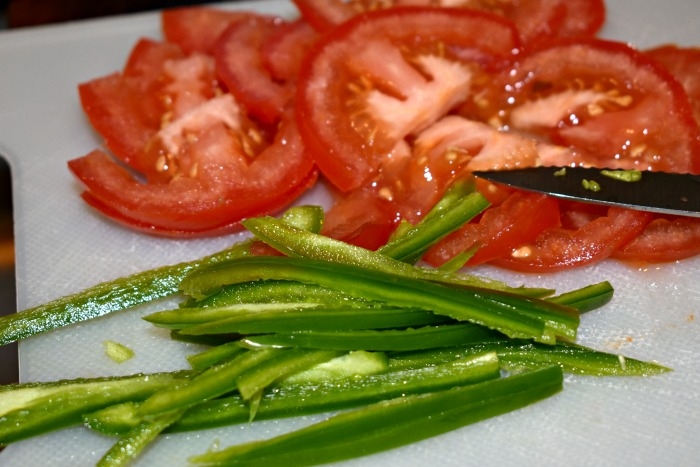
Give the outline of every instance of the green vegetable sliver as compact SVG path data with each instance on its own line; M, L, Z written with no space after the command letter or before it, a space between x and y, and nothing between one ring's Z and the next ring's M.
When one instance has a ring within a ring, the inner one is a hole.
M321 331L269 334L265 335L245 337L242 341L252 347L265 346L276 346L342 350L403 351L427 349L454 346L486 339L499 335L482 326L466 323L431 326L401 330L371 330L319 332Z
M249 350L241 354L235 354L233 358L222 363L211 367L185 383L162 389L150 396L140 407L141 416L152 416L170 411L189 407L209 399L223 395L235 389L235 380L246 371L267 360L275 357L282 350L276 349L263 349L254 351Z
M102 378L86 380L75 380L58 383L19 385L12 389L4 390L0 398L3 402L2 413L0 417L0 445L4 445L54 430L80 424L82 415L110 405L127 401L144 399L160 389L184 382L192 375L188 373L178 372L174 373L142 374L126 377Z
M392 239L385 245L376 251L381 254L408 263L414 263L423 255L428 248L450 233L468 222L490 205L484 196L478 192L469 193L464 183L459 183L448 190L446 194L422 220L415 226L406 230L400 235Z
M97 463L95 467L113 467L126 465L137 458L140 453L150 444L156 440L160 433L179 419L183 412L183 410L169 412L140 423L134 427L116 442L103 456Z
M266 279L282 279L313 283L330 288L336 288L348 294L384 302L390 306L419 307L459 320L470 321L499 331L512 337L532 338L549 342L553 342L554 336L545 332L544 323L535 316L522 313L510 304L500 304L492 299L487 289L473 289L447 286L427 281L349 265L301 258L279 257L248 257L202 268L185 278L181 284L182 291L192 296L199 297L216 291L224 284ZM550 305L541 301L543 307Z
M520 287L512 287L502 282L467 274L452 273L435 269L419 267L399 261L374 251L359 247L318 234L297 229L272 217L261 217L244 220L243 225L258 238L273 247L291 257L305 258L355 266L406 277L450 284L457 284L503 290L534 296L546 296L552 292L547 289L531 289Z
M270 439L233 446L216 452L210 452L189 458L191 463L207 465L274 465L297 466L320 464L376 453L438 435L457 428L525 406L552 395L561 390L563 375L559 367L553 366L547 368L449 390L388 400L334 416L324 421L293 432Z
M360 307L326 307L322 306L285 310L270 310L266 312L242 314L183 328L180 333L190 335L215 334L262 334L282 332L345 331L350 330L396 328L445 323L451 321L449 318L435 314L429 311L420 309L380 306Z
M72 295L68 295L35 307L13 314L0 317L0 346L60 327L86 320L169 296L178 292L179 283L189 272L202 265L214 263L218 261L249 255L249 242L245 241L218 253L193 261L153 269L99 284Z

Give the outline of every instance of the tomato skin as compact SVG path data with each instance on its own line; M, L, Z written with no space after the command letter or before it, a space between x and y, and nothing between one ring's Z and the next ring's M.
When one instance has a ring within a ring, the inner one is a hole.
M693 114L696 122L700 123L700 47L679 47L675 45L663 45L644 51L646 55L654 60L670 72L679 82L682 85L690 99L693 110Z
M464 0L459 2L434 0L392 0L380 2L368 0L349 3L341 0L293 0L303 17L319 31L325 32L359 14L376 9L412 6L455 8L466 8L493 13L513 21L524 44L538 43L554 37L593 36L601 27L605 19L605 8L603 0L532 0L525 2L517 1Z
M438 42L459 52L470 50L470 56L485 66L509 60L519 45L517 34L510 23L499 17L477 12L463 10L420 8L397 8L389 10L380 10L357 16L339 26L316 42L306 57L299 76L296 97L296 108L300 131L324 176L341 191L349 191L367 182L377 171L400 140L404 137L405 129L396 129L388 115L376 115L366 106L367 113L351 106L367 105L354 94L353 85L365 78L400 92L402 86L395 79L415 79L404 73L390 78L374 75L368 63L349 63L347 56L376 43L380 47L395 47L398 52L405 45L409 50L417 44L424 47L431 42ZM426 37L429 41L416 41L415 37ZM420 113L417 107L408 111ZM440 102L436 97L433 107ZM386 71L386 63L381 66ZM369 69L356 69L364 66Z
M161 25L164 37L167 42L177 44L188 54L194 52L207 53L211 51L219 37L232 21L244 20L253 14L243 11L228 11L207 7L195 6L166 9L161 12Z
M237 229L239 221L245 218L270 213L290 203L314 182L316 176L312 162L305 150L292 117L287 115L283 120L274 142L251 161L242 151L240 144L223 124L215 123L199 134L197 141L188 149L197 162L197 171L177 177L167 183L140 183L129 172L98 150L68 162L69 168L86 189L85 199L107 216L138 229L154 234L171 236L208 235Z
M478 221L467 224L438 243L423 258L433 266L440 266L458 254L473 247L478 247L478 251L468 260L467 265L474 266L508 255L517 247L535 240L544 230L560 227L560 216L558 200L544 195L515 191L499 205L486 210Z
M507 114L504 124L515 130L531 132L549 139L556 144L578 148L584 154L578 159L572 159L571 164L614 168L682 172L697 172L700 168L700 131L692 116L692 110L686 94L678 82L665 70L652 60L625 44L595 39L578 39L552 43L549 47L525 55L507 79L507 87L512 91L504 96L503 108Z
M246 108L248 113L267 123L276 122L294 93L293 86L276 83L263 62L262 49L266 41L277 31L282 20L278 18L259 15L231 23L218 39L214 48L217 73L228 89Z
M599 217L576 230L557 228L546 230L532 242L521 246L510 256L493 260L492 264L509 269L525 272L554 272L591 264L610 257L616 251L630 242L643 231L652 219L652 215L648 213L611 207L605 216Z
M104 138L106 145L117 158L148 177L152 169L141 160L141 154L146 143L157 131L161 124L161 116L166 110L160 98L161 77L164 64L169 60L183 59L184 54L178 46L148 39L141 39L135 45L128 59L123 73L115 73L80 84L78 88L81 104L85 113L94 129Z
M396 217L393 211L393 206L385 200L377 196L374 190L358 190L347 196L341 196L326 213L323 228L321 233L332 238L365 248L375 250L387 243L396 225Z
M294 81L298 76L304 57L313 44L321 35L308 23L301 18L293 22L279 25L276 32L271 34L262 46L261 52L263 64L275 80L282 81Z
M660 217L652 221L636 238L619 250L614 253L613 257L624 261L652 263L669 262L685 259L700 254L700 219L683 217L673 218L666 218Z
M321 32L325 32L355 16L359 12L348 4L341 1L329 0L292 0L295 5L302 15L305 20L309 22L315 29Z

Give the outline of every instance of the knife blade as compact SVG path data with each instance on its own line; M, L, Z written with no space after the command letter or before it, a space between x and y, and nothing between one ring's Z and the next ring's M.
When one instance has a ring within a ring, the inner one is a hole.
M478 171L472 172L476 176L494 182L525 190L539 192L560 198L579 201L682 216L700 217L700 176L696 175L661 172L613 170L609 169L574 167L534 167L508 170Z

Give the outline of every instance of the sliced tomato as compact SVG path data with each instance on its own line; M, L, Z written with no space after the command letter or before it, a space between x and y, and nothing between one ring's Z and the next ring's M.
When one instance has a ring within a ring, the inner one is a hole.
M124 73L115 73L80 84L78 88L82 107L94 129L103 137L107 146L120 160L146 174L149 169L140 163L140 155L144 146L160 126L160 119L165 111L164 103L159 98L157 89L164 65L167 60L184 58L184 54L178 46L159 42L148 39L142 39L135 45L127 62Z
M229 11L207 7L195 6L166 9L161 12L161 25L166 41L177 44L187 53L197 52L209 53L220 36L230 23L250 17L252 13L241 11Z
M289 23L281 24L273 34L263 43L261 52L264 65L276 81L294 81L298 75L304 57L313 44L319 37L319 33L306 21L300 19Z
M580 151L569 163L613 168L668 171L673 172L698 172L700 168L699 129L693 118L690 103L682 87L669 73L643 54L622 43L599 40L577 40L556 43L547 48L524 56L513 71L508 74L502 112L506 117L502 123L505 128L537 134L557 144L576 148Z
M476 97L479 85L490 85L490 80L482 79L485 67L503 65L519 46L517 34L510 23L494 15L459 9L397 8L360 15L338 27L315 43L306 58L299 77L296 99L298 121L301 134L322 172L330 182L344 192L359 187L372 178L392 156L397 146L441 117L457 104Z
M663 45L652 49L646 50L645 54L666 68L682 85L690 99L693 110L693 114L696 122L700 122L700 48L696 47L681 47L674 45Z
M376 195L375 190L358 190L351 195L342 197L326 212L322 234L355 245L374 250L385 244L396 227L396 217L390 202Z
M616 252L613 256L618 259L635 262L643 262L654 263L675 261L685 259L700 254L700 219L679 217L677 218L656 218L632 241Z
M164 158L168 155L161 146L152 145L151 140L168 122L176 120L220 92L215 76L213 59L200 53L186 56L177 45L143 38L135 46L122 73L116 73L78 85L83 108L95 130L104 138L107 148L119 159L151 181L170 179L172 164L168 165Z
M531 0L526 2L515 0L393 0L378 2L374 0L364 0L349 2L341 0L294 0L305 19L320 31L326 31L358 14L380 8L392 8L406 6L441 7L450 8L466 8L485 11L505 17L514 22L524 44L540 42L547 38L580 36L593 37L601 27L605 18L605 9L603 0Z
M565 10L564 17L556 34L556 37L592 37L597 34L605 22L606 16L605 0L561 0L559 4L563 5Z
M338 0L292 0L302 15L305 20L317 30L323 32L327 31L340 24L348 20L359 13L365 11L356 2L352 4Z
M276 33L282 23L281 19L269 16L255 15L240 21L231 23L218 40L214 49L217 73L228 89L245 107L248 113L257 117L267 123L276 122L294 93L294 88L291 83L287 85L275 81L263 62L262 49L267 40Z
M553 272L591 264L609 257L615 252L630 242L643 231L652 219L652 214L610 207L606 214L591 221L578 229L555 228L544 231L533 242L524 244L512 252L510 256L494 259L492 264L514 270L529 272Z
M104 214L118 221L153 234L182 236L218 233L238 228L238 222L244 218L269 213L291 202L315 180L312 161L308 157L291 116L284 119L273 143L252 158L244 150L240 140L241 122L218 118L223 108L231 110L230 115L235 116L235 102L230 95L223 95L212 101L198 112L188 117L186 128L195 138L183 138L179 143L178 157L189 159L188 170L179 173L166 183L141 183L128 171L98 150L68 163L70 169L86 188L85 199Z
M458 254L473 247L478 247L475 254L468 261L468 265L476 265L509 255L519 246L533 241L546 229L556 228L560 226L560 217L558 201L544 195L515 191L501 204L485 211L478 221L467 224L431 248L424 258L431 265L440 266Z

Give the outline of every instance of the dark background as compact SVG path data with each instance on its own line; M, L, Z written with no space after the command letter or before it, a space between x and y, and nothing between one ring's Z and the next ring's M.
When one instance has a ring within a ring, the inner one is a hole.
M0 29L15 29L54 23L166 8L215 2L215 0L204 1L192 0L119 0L110 1L90 0L0 0ZM16 312L12 208L11 169L0 153L0 316ZM18 378L17 344L0 346L0 385L16 382Z

